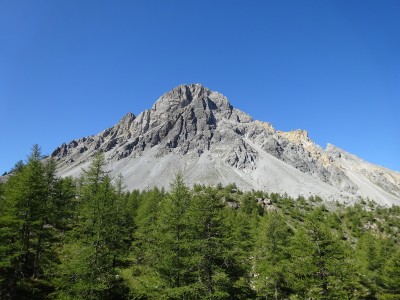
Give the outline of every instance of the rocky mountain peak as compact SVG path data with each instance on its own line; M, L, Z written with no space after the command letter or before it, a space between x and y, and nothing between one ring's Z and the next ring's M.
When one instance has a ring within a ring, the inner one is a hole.
M151 110L155 112L164 113L172 112L186 107L190 105L199 106L205 109L218 110L231 110L232 108L227 99L222 95L216 92L213 92L209 89L200 84L190 84L188 85L184 84L176 87L171 90L160 97L155 103L152 107Z
M181 108L185 107L194 101L201 99L207 98L211 91L207 89L201 85L197 84L192 84L188 85L180 85L171 90L160 97L155 103L152 108L153 111L158 111L167 112L176 110L177 108Z
M188 183L237 183L241 188L268 189L275 192L287 192L293 195L325 195L331 199L361 196L375 198L381 203L395 203L400 201L400 176L384 169L366 164L360 159L332 145L325 150L313 142L305 130L297 130L286 132L276 130L268 123L253 120L249 115L233 107L225 96L198 84L185 84L176 87L161 96L150 109L144 111L136 117L131 112L126 115L115 125L93 136L83 138L62 144L50 155L57 161L60 174L67 175L76 175L92 158L94 153L100 151L104 152L111 170L124 175L130 188L148 188L152 186L168 186L168 180L178 169L184 173Z

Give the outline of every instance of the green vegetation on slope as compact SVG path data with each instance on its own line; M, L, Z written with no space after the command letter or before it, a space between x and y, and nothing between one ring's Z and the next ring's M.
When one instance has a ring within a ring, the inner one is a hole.
M325 203L318 197L292 199L286 195L270 194L263 191L240 192L233 183L226 187L185 186L183 176L177 175L169 192L155 188L148 191L123 192L123 178L112 178L105 170L104 158L100 153L79 179L59 178L55 175L55 162L42 159L39 147L35 145L26 163L19 162L5 183L0 184L0 299L400 299L400 207L383 208L370 201L363 201L352 206L345 206L338 203Z

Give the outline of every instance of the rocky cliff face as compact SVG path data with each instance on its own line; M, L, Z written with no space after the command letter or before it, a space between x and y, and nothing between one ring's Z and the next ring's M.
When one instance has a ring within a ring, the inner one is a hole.
M183 173L188 184L200 183L209 184L236 182L239 187L246 189L263 189L279 192L287 192L293 196L317 194L332 200L354 199L358 196L369 197L382 204L400 203L400 178L398 173L366 163L360 163L361 160L339 149L330 146L325 150L314 143L308 136L306 131L298 130L290 132L277 131L268 123L253 120L249 115L232 107L225 96L197 84L179 86L160 97L153 106L136 117L130 113L125 116L114 126L94 136L79 139L60 146L50 155L58 161L59 174L77 176L90 161L95 152L101 151L105 153L111 172L123 174L129 188L148 188L155 185L167 187L174 174L179 171ZM367 184L362 179L367 178Z

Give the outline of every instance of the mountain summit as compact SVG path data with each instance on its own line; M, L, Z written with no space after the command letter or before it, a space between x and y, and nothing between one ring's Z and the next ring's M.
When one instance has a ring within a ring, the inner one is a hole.
M89 164L96 151L104 151L110 172L123 175L128 189L146 189L154 186L168 187L171 180L178 171L182 172L186 182L192 184L236 183L242 189L260 189L272 192L287 193L292 196L302 196L318 195L330 200L353 201L359 197L369 198L383 205L400 204L400 174L396 172L366 162L357 157L331 145L324 150L310 139L306 131L300 130L285 132L276 130L268 123L253 120L249 115L232 107L226 97L199 84L179 85L160 97L150 109L143 112L136 117L130 112L115 125L93 136L81 138L60 146L51 155L58 163L59 174L63 176L78 176L82 169Z

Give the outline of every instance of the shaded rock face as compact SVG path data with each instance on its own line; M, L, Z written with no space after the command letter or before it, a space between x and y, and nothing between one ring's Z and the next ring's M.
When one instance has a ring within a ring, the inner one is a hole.
M271 178L266 160L272 157L279 161L278 165L285 169L289 166L297 176L295 180L299 186L305 182L310 185L318 185L318 190L324 190L328 186L334 187L340 196L341 191L353 195L360 195L360 185L351 180L342 162L345 152L330 149L324 150L313 142L305 131L301 130L286 132L277 131L268 123L253 120L249 115L232 107L225 96L217 92L212 91L199 84L191 84L176 87L159 98L151 108L136 116L129 112L114 126L96 135L72 141L61 145L50 155L58 161L60 175L77 174L83 164L90 161L95 152L101 151L105 153L111 169L116 166L134 179L136 175L129 171L131 164L137 163L145 156L148 163L152 162L152 169L160 161L165 161L172 157L177 158L180 164L198 166L188 173L188 182L203 183L194 181L203 178L216 183L222 178L234 181L239 179L244 181L243 188L260 188L271 187L272 182L279 182L279 178ZM396 197L400 197L400 178L394 178L385 171L369 173L363 170L371 182ZM201 176L196 172L196 168L202 169ZM157 179L148 183L158 185ZM160 172L166 172L159 164ZM149 168L146 174L153 173ZM147 181L142 176L140 181ZM206 165L211 167L201 168ZM131 188L137 187L132 184ZM264 174L268 179L264 179Z

